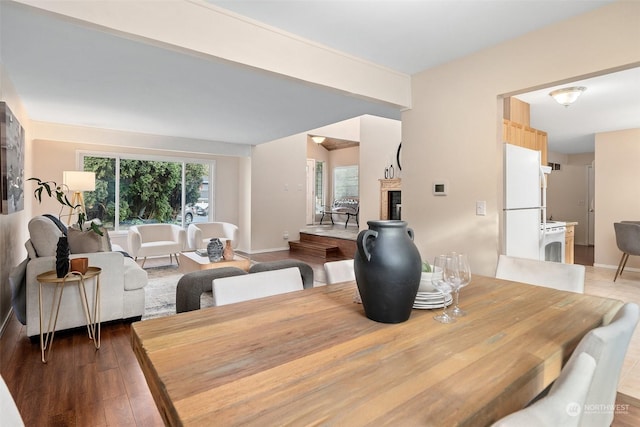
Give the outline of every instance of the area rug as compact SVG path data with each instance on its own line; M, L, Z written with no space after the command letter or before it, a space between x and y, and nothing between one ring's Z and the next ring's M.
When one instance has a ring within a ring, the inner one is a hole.
M183 274L178 270L178 266L174 265L163 266L146 268L148 276L148 283L145 289L145 310L141 320L144 320L172 315L176 314L175 304L177 283ZM213 306L213 298L211 292L205 292L201 298L201 307Z

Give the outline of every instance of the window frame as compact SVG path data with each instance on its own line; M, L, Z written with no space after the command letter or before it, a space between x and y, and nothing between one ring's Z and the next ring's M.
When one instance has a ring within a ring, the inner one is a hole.
M120 153L86 150L77 150L77 162L79 170L84 170L84 161L85 157L100 157L104 158L115 159L115 174L114 178L115 182L115 206L114 227L112 231L116 233L126 231L120 227L120 163L122 159L141 161L153 161L179 163L182 167L181 200L182 212L184 213L186 209L185 204L186 197L185 186L185 180L186 164L192 163L209 165L208 188L209 207L207 221L215 221L216 213L215 194L216 183L215 179L216 159L203 159L188 157L174 157L155 154L147 155L132 153ZM183 228L186 226L183 214L180 224Z

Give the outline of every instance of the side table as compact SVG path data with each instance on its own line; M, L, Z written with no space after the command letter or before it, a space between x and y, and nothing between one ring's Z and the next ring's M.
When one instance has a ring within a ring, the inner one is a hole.
M51 352L61 301L65 285L68 283L73 283L77 284L83 309L86 319L89 338L94 341L95 348L100 349L100 280L101 268L97 267L89 267L87 271L83 274L76 271L71 271L62 278L58 278L55 270L46 272L37 276L37 280L39 284L39 309L41 358L43 363L47 363L46 354L47 348ZM47 330L43 333L43 312L42 289L42 285L50 285L55 286ZM90 310L85 285L85 279L95 279L95 294L92 313Z

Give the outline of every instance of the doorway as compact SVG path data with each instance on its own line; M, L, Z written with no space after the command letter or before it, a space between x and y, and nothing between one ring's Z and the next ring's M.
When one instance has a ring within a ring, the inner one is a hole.
M317 219L316 216L324 204L325 183L324 164L326 163L312 159L307 159L306 164L306 224L311 225L315 224Z
M595 238L595 192L595 169L593 165L587 165L587 190L588 194L587 213L587 244L592 247L594 246Z

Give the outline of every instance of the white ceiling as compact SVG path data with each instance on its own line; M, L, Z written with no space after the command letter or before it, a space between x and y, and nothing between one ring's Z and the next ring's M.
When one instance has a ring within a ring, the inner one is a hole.
M257 144L365 114L400 119L400 111L391 107L261 71L235 66L225 62L190 55L129 39L22 5L2 0L0 57L30 116L34 120L235 143ZM437 65L604 5L611 1L551 0L547 1L449 0L366 0L332 1L308 0L221 1L206 0L213 4L339 50L408 74ZM604 105L598 98L602 93L589 82L584 83L590 88L575 105L558 113L547 97L523 95L522 99L532 104L532 125L550 133L550 149L562 152L574 151L563 138L565 133L573 139L595 120L590 116L581 116L570 120L562 114L577 116L589 100ZM640 104L638 77L637 73L625 86L636 109ZM640 117L636 110L629 113L606 114L612 117L606 130L616 127L612 120L625 116ZM607 98L622 99L605 91ZM607 113L611 113L613 106L607 105Z

